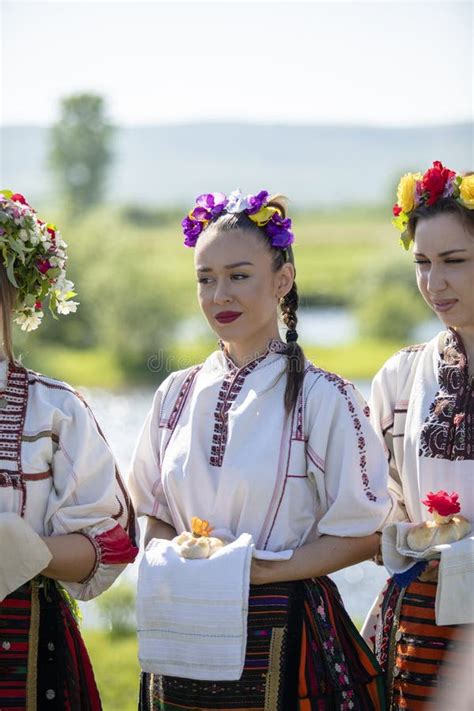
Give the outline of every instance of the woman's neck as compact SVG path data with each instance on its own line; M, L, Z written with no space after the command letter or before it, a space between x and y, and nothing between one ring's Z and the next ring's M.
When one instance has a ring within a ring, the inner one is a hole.
M280 341L280 337L278 331L276 334L268 336L264 339L260 339L251 343L233 342L224 341L224 344L226 352L233 362L238 368L241 368L264 354L267 350L270 342L275 339Z
M454 329L461 339L467 356L469 372L471 376L474 376L474 327L463 327Z

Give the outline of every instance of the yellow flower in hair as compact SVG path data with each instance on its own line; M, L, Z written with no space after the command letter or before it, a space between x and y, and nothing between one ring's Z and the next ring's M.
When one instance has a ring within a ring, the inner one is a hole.
M275 213L279 213L281 217L281 212L278 208L271 206L264 206L257 212L253 214L248 215L249 219L256 223L260 227L265 226L270 220Z
M397 203L402 209L403 213L409 213L415 208L415 196L416 184L422 177L422 173L406 173L400 180L397 191Z
M460 197L463 205L469 209L474 209L474 175L469 175L462 178L460 185Z
M197 517L192 517L191 522L191 528L193 536L197 537L210 536L212 532L212 528L207 520L203 520Z

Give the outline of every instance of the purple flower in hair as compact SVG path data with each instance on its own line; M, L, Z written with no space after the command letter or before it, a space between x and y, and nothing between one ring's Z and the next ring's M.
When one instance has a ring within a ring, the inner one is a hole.
M264 229L268 237L270 237L273 246L284 249L286 248L294 242L294 236L291 230L292 222L290 218L282 218L279 213L275 213L267 224Z
M192 219L187 215L182 221L183 232L185 236L184 244L188 247L194 247L201 232L202 232L203 226L201 222Z
M261 190L257 195L252 196L248 196L247 199L249 206L246 212L250 215L257 213L262 207L266 204L269 193L265 190Z
M203 217L196 217L196 219L204 219L209 220L219 215L225 208L228 201L225 194L218 192L216 193L203 194L197 197L196 202L196 206L193 211L193 216L196 211Z
M442 197L444 198L451 197L453 194L456 186L455 181L453 178L447 180L444 189Z

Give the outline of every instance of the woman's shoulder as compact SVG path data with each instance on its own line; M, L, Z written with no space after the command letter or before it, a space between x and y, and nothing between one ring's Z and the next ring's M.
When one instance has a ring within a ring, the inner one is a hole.
M403 379L413 374L418 363L427 356L431 357L439 353L439 344L444 338L446 332L442 331L429 341L417 344L413 344L402 348L391 356L382 366L375 377Z
M82 393L67 382L51 376L21 366L16 369L25 373L27 378L29 399L33 399L43 406L49 405L53 408L59 409L69 413L79 410L85 410L89 409L86 399Z
M325 369L307 360L303 388L304 398L307 403L310 400L316 400L323 404L323 408L329 408L331 403L336 404L342 400L349 402L355 400L364 407L366 403L362 395L354 384L349 380L338 374Z

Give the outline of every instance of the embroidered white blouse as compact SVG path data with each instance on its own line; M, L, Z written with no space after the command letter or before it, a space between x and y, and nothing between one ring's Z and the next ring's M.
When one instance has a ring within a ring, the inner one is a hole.
M178 532L189 530L192 515L209 520L213 527L229 529L236 537L245 532L252 535L257 549L279 551L297 547L319 535L364 536L382 528L391 506L387 491L387 466L382 447L368 421L368 409L353 385L308 363L298 403L291 417L286 416L284 408L286 357L280 353L283 343L271 340L266 353L242 368L237 368L224 352L216 351L201 365L171 374L158 389L137 446L129 485L138 513L155 517L173 525Z
M433 518L421 501L431 491L445 490L458 492L462 514L474 524L474 379L469 378L466 354L461 339L454 330L443 332L427 343L405 349L390 358L374 379L371 396L371 409L372 423L385 446L390 465L389 488L396 505L394 520L407 520L418 523Z
M0 365L0 513L13 512L23 517L36 533L47 536L79 532L89 537L96 551L96 564L89 578L79 583L61 583L74 597L85 600L96 596L109 587L128 562L136 557L134 512L110 450L89 408L76 392L64 383L3 361Z

